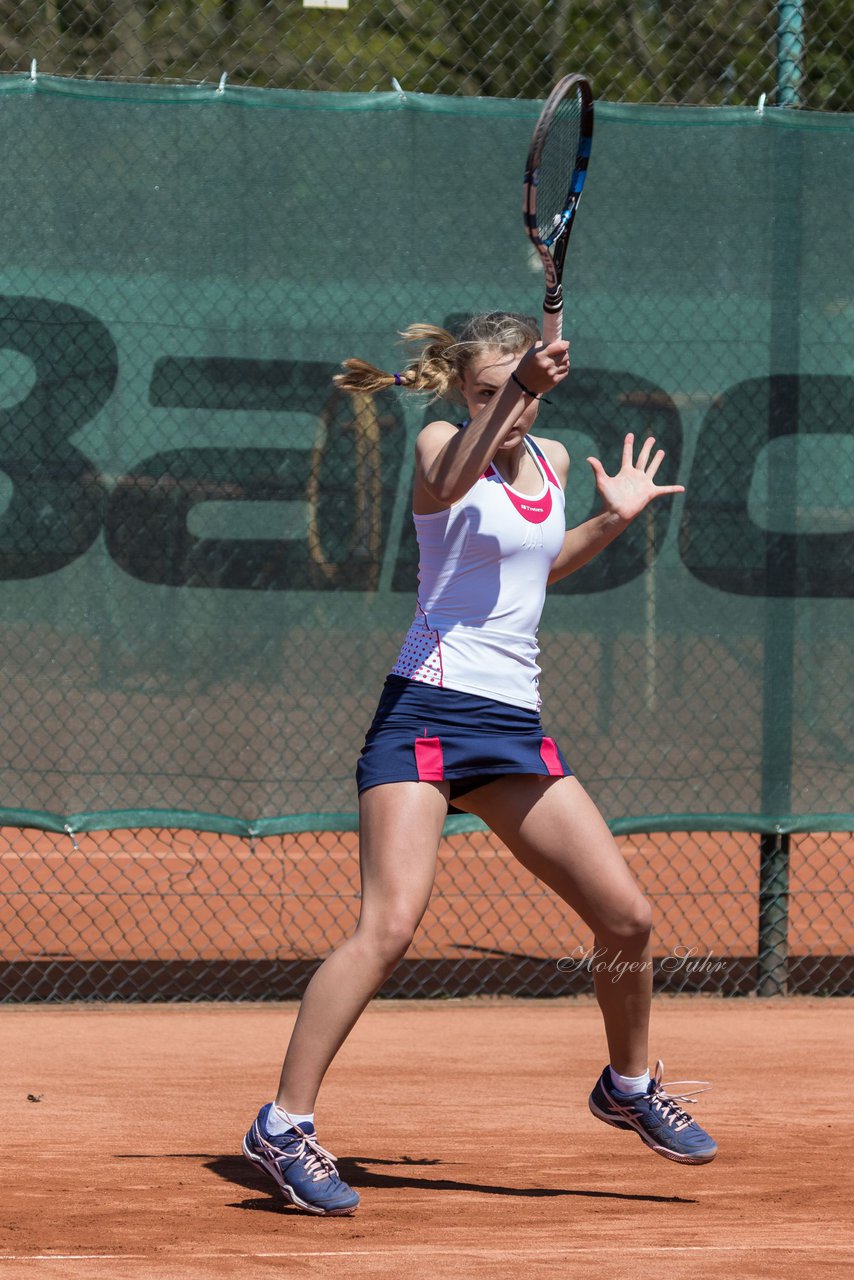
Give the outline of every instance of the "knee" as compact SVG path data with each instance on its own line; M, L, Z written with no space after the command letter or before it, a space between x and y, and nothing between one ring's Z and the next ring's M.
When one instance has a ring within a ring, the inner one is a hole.
M392 968L403 958L411 944L418 922L405 912L388 914L367 924L360 921L356 937L385 968Z
M645 897L639 896L630 903L626 904L602 921L597 930L598 938L608 946L616 946L625 950L640 951L647 946L652 932L653 920L651 905Z

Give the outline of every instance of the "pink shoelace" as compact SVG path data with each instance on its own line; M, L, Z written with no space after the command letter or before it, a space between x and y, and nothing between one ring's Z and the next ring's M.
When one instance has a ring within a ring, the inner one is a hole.
M677 1132L693 1122L693 1117L686 1112L681 1104L695 1104L698 1100L694 1094L706 1091L711 1087L708 1082L694 1081L679 1081L663 1084L663 1062L658 1059L652 1079L653 1088L650 1100L652 1105L664 1121ZM673 1092L677 1089L687 1089L688 1092Z
M296 1159L301 1161L307 1174L316 1182L326 1178L337 1177L336 1158L332 1153L322 1147L313 1137L294 1124L294 1129L302 1140L296 1149L285 1152L269 1143L276 1159L285 1158L289 1160Z

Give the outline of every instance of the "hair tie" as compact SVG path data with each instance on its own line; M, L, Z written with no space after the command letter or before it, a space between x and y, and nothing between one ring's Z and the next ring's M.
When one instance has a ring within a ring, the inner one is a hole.
M400 386L404 383L401 375L399 372L395 372L393 376L394 378L394 383L396 386Z

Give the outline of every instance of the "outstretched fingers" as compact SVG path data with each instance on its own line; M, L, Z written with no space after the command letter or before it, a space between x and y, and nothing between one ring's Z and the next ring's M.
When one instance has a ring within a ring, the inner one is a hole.
M681 485L671 485L669 486L654 486L654 496L657 497L670 494L685 493L685 486Z
M656 442L654 437L648 437L642 445L636 462L632 461L634 436L630 434L625 437L623 455L623 465L642 472L651 484L656 476L666 455L664 449L659 448L652 454ZM659 486L652 484L656 491L656 496L684 492L684 485Z
M587 460L593 471L598 490L609 508L627 519L632 519L651 501L656 498L685 492L685 486L678 484L662 486L655 485L655 478L665 457L665 450L660 448L654 451L656 442L654 437L647 437L642 443L636 461L634 457L635 435L629 432L624 438L621 467L616 476L610 476L597 458L588 456Z
M643 444L639 453L636 465L637 469L643 471L647 471L650 457L655 441L655 437L647 437ZM647 474L654 475L654 470ZM660 451L662 458L664 451Z
M652 481L658 471L665 456L665 451L662 449L658 449L647 466L645 466L647 477Z

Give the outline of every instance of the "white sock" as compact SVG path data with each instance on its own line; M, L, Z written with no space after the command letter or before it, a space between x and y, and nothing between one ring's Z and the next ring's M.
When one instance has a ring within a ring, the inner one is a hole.
M308 1123L314 1124L314 1113L306 1114L288 1113L274 1102L269 1111L266 1124L267 1131L274 1136L285 1132L296 1124L301 1125Z
M648 1069L641 1075L636 1077L622 1076L609 1066L611 1081L614 1088L623 1093L640 1093L645 1091L650 1082L650 1074Z

